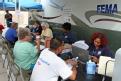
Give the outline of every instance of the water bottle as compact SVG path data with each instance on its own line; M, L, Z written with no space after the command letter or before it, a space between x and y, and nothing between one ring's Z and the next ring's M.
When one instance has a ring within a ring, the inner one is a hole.
M73 60L77 62L79 58L80 57L71 58L73 59Z
M88 74L95 74L96 70L96 65L94 61L93 63L90 59L86 64L87 75Z

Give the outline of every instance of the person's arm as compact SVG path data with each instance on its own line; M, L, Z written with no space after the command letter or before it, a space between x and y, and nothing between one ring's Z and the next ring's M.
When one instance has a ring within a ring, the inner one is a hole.
M112 52L109 48L110 47L106 46L103 48L102 55L103 56L107 56L113 58L114 58L114 54Z
M95 56L91 56L91 61L97 63L99 63L99 58L98 58Z
M77 67L74 66L72 69L72 75L68 78L71 80L75 80L76 79L77 71Z
M72 66L72 70L71 68L72 72L72 73L70 77L68 78L71 80L75 80L76 79L77 71L77 61L72 60L74 59L69 59L65 62L68 64L71 64Z
M49 48L50 46L50 40L53 38L49 37L46 37L45 40L45 44L44 44L46 48Z
M18 40L17 31L16 29L14 32L13 30L14 41L12 42L16 42Z
M76 79L77 70L76 70L76 64L78 64L70 59L70 61L69 60L64 62L64 61L60 61L58 64L55 65L57 66L56 68L57 70L56 71L57 71L57 74L59 74L59 75L63 80L70 79L70 80L75 80ZM70 66L67 63L70 63L70 65L72 65L72 68L70 68ZM62 59L61 59L62 60ZM58 65L58 66L57 65ZM75 65L75 66L74 65Z
M36 43L36 47L38 51L39 54L40 50L40 38L36 38L35 43Z
M8 19L8 14L5 14L5 19Z
M9 14L9 18L12 18L12 14Z

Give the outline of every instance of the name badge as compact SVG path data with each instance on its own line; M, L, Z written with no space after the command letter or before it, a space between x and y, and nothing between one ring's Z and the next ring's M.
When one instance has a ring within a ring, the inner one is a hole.
M101 51L98 51L98 55L101 55Z

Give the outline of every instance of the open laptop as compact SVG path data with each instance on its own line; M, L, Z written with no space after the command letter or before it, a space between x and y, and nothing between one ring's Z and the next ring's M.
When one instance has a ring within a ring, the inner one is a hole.
M98 69L98 74L100 74L106 76L112 77L114 65L115 59L113 59L110 57L104 56L100 56L99 60ZM107 66L107 67L106 68L106 66Z
M85 50L81 48L74 46L72 46L72 51L73 57L80 57L77 59L85 64L88 60L89 62L89 51L87 50Z

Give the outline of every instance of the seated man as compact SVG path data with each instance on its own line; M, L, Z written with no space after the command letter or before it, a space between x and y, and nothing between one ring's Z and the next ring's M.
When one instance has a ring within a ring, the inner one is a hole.
M16 29L18 28L18 23L14 22L13 22L11 26L6 32L5 37L10 43L10 44L14 45L17 40L18 36L17 38L17 33Z
M63 42L59 39L55 38L57 39L51 39L50 43L50 47L49 49L47 48L42 51L36 63L32 73L30 81L39 81L37 80L42 81L57 81L59 76L63 78L63 79L67 79L68 78L72 80L75 80L77 72L76 67L77 63L73 60L67 60L67 64L68 63L72 65L72 68L69 67L64 60L63 60L57 56L61 51L62 53L63 47Z
M61 38L65 44L64 46L65 50L63 52L60 56L62 59L63 57L72 58L73 57L71 53L71 46L72 48L71 44L75 42L76 42L77 39L75 35L71 30L71 24L67 22L62 25L62 30L63 32Z
M75 34L71 32L71 24L67 22L63 24L62 27L63 34L62 35L62 39L64 42L65 43L71 44L75 42L76 42L77 39L75 35L73 35Z
M13 51L14 55L14 60L16 64L20 67L25 70L32 70L35 63L38 57L38 54L40 50L40 41L38 40L36 40L36 46L37 44L36 48L33 44L30 43L32 37L31 34L30 30L27 28L19 28L18 31L18 40L15 44Z

